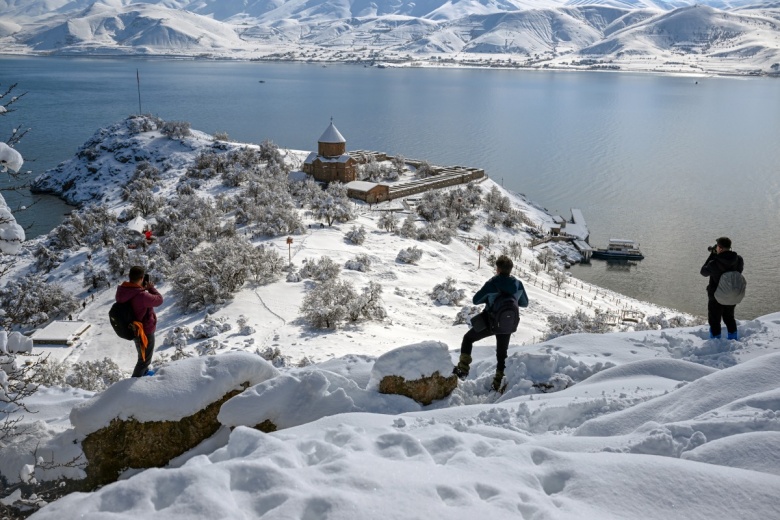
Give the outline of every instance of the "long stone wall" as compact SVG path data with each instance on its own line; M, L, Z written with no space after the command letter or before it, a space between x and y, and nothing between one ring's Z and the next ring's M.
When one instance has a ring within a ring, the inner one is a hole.
M428 178L390 186L388 200L400 198L432 190L465 183L485 177L485 173L482 169L459 167L443 168L439 174Z

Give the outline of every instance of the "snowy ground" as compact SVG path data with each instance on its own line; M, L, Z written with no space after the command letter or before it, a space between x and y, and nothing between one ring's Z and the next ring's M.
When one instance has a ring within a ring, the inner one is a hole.
M308 219L305 235L295 235L290 254L295 265L327 254L339 265L363 252L373 259L369 273L345 270L340 275L360 288L372 280L381 283L388 320L347 325L335 331L313 330L300 321L299 310L307 282L277 282L263 286L248 285L212 315L233 327L207 340L191 339L186 348L195 354L208 341L218 341L217 357L199 356L167 365L158 361L155 377L122 380L101 394L70 388L44 388L29 400L31 433L0 454L0 471L11 483L23 478L36 448L42 457L63 462L79 454L82 437L116 417L134 417L140 421L187 415L212 393L221 395L246 371L256 384L224 406L219 419L230 426L165 468L127 473L127 478L93 493L70 495L41 510L32 518L335 518L467 518L486 513L494 518L559 519L779 518L780 478L780 313L740 323L740 341L709 340L706 327L571 335L541 342L549 314L633 309L649 316L679 314L572 280L556 291L548 274L534 275L527 266L533 255L526 232L488 228L483 220L450 244L410 241L376 227L380 207L360 206L357 220L325 228ZM471 374L450 397L424 407L404 397L379 395L371 382L376 358L406 345L427 346L454 362L466 324L453 325L462 306L435 305L428 293L449 276L470 297L492 273L470 240L489 232L501 241L520 240L526 248L515 273L524 281L531 302L511 343L506 373L509 388L503 396L488 391L495 369L493 340L485 340L476 346ZM87 249L74 252L52 277L82 297L85 306L74 317L92 325L75 346L36 346L35 352L72 362L111 358L129 373L136 360L133 346L115 337L106 319L115 288L87 294L71 268L86 262ZM170 297L159 313L158 360L172 353L162 340L176 326L202 324L204 313L184 315ZM275 413L282 428L269 435L251 429L250 411ZM505 193L543 229L552 218L517 194ZM396 262L397 251L412 244L425 251L416 266ZM276 369L253 353L276 347L287 362ZM348 244L343 234L354 225L366 227L367 239L363 245ZM37 478L80 477L80 469L36 471ZM576 384L555 393L542 393L533 384L558 381ZM288 255L286 239L259 240ZM255 332L241 335L236 322L242 314ZM315 364L296 367L304 357ZM488 179L482 189L497 186Z

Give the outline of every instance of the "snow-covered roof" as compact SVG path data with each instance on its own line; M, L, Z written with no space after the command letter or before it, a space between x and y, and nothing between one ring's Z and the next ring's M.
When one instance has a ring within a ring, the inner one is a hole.
M324 143L346 143L345 139L332 122L321 136L317 142Z
M71 344L90 327L90 323L83 321L69 321L55 321L32 334L32 338L35 343L42 343Z
M138 216L126 223L127 228L131 230L139 233L143 233L148 226L148 221L142 217Z
M306 158L304 162L306 164L311 164L318 156L319 155L315 152L311 152Z
M367 192L377 186L377 183L370 182L366 181L351 181L345 185L347 189L350 189L358 191Z

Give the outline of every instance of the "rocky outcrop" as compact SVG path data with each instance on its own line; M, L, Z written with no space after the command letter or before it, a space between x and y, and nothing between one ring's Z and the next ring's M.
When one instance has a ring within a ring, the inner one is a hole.
M428 405L437 400L442 399L450 395L457 386L457 377L453 375L448 377L441 376L438 371L430 376L408 381L400 376L390 375L383 377L379 384L379 393L403 395L410 398L423 405Z
M259 356L241 352L234 352L221 355L182 359L161 368L151 377L129 378L116 383L91 399L77 405L71 410L70 419L87 461L85 487L89 490L115 481L127 469L140 469L165 466L173 459L194 448L213 435L223 426L217 418L223 404L249 387L278 376L280 372Z
M115 419L106 427L90 434L82 441L82 448L87 460L85 488L92 489L116 481L123 471L130 468L141 468L164 467L172 459L188 451L213 435L221 426L217 419L217 415L223 403L243 390L235 390L193 415L174 421L140 422L134 419L125 420Z

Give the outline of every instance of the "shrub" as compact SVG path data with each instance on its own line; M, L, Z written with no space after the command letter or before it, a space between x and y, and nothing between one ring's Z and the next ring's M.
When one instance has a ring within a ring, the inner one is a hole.
M172 269L170 277L173 292L178 296L181 307L186 310L200 309L208 305L223 303L242 287L252 272L251 266L253 257L256 253L253 246L243 238L221 238L214 243L188 253L182 256Z
M310 278L317 281L326 281L336 278L340 273L341 269L329 256L322 256L318 261L306 260L300 272L301 276L304 278Z
M355 227L357 226L353 226L345 235L346 240L351 243L356 245L360 245L364 243L366 238L366 231L363 225L359 228Z
M164 135L172 139L180 139L191 136L190 123L182 121L169 121L164 123L160 129L160 132Z
M548 329L543 338L543 342L554 338L565 335L585 332L586 333L604 333L612 331L612 326L606 323L606 315L595 309L593 318L581 310L577 310L574 314L569 316L558 314L548 316Z
M384 212L379 218L377 224L380 229L383 229L389 232L395 232L397 228L398 224L398 219L394 212Z
M344 267L349 270L353 270L362 272L366 272L370 271L371 261L367 254L360 254L354 258L347 261Z
M73 387L80 388L91 391L99 392L104 390L113 384L125 378L126 376L115 362L106 356L101 360L88 361L75 363L71 368L70 373L66 378L66 383Z
M465 296L465 290L455 288L455 279L448 277L444 283L437 284L430 293L430 297L437 303L441 305L457 305Z
M334 278L318 284L304 297L300 311L305 321L315 328L324 328L335 329L347 317L349 304L356 296L354 289L350 283Z
M397 256L396 260L402 263L413 264L420 260L422 256L422 250L415 246L413 246L408 248L400 250Z
M0 325L8 329L15 325L23 328L37 326L57 317L66 315L78 308L78 301L60 285L46 283L41 275L30 274L20 279L10 280L0 291L0 307L4 312L0 314Z

